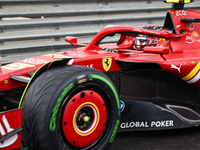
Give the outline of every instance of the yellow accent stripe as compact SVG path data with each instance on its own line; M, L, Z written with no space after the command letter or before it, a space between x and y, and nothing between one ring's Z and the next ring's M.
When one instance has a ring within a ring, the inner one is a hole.
M51 54L47 54L42 56L46 56L56 58L64 58L64 56L60 56Z
M200 68L200 62L199 62L190 73L186 76L181 79L185 81L189 80L194 77L199 70Z
M179 0L166 0L167 3L179 3Z
M169 3L181 3L180 0L167 0L164 2ZM184 3L191 3L191 0L184 0Z
M184 0L184 3L191 3L191 0Z
M92 133L96 128L99 122L99 114L100 116L99 111L97 107L94 103L90 102L86 102L82 104L76 109L76 110L73 117L73 125L74 129L76 132L78 134L82 136L86 136ZM85 105L89 105L93 106L96 110L97 114L97 121L95 125L92 130L88 133L81 133L77 130L76 125L75 126L77 112L79 111L82 106L84 106Z

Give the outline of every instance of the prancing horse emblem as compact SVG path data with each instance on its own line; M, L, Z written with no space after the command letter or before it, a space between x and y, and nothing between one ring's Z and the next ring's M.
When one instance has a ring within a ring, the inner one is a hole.
M108 71L110 69L112 62L112 58L103 58L102 61L103 69L104 67L105 71Z

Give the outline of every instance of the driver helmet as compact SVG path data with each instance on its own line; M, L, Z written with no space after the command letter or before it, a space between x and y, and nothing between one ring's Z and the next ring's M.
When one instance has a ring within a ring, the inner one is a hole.
M142 50L145 46L154 46L158 43L159 39L159 38L151 36L145 35L138 35L140 36L136 37L135 42L134 49L138 50ZM162 28L152 24L148 24L150 25L146 25L141 28L147 29L159 31L163 30L162 29Z

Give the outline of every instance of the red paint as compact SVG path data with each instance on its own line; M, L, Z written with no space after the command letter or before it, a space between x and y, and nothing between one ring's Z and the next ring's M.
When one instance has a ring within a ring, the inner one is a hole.
M85 147L90 145L98 139L103 132L107 119L107 109L105 103L103 99L99 94L94 91L88 90L86 90L76 94L75 96L70 99L64 111L62 119L62 127L64 135L68 142L73 145L77 147ZM90 121L83 123L80 126L78 123L79 118L81 123L81 118L85 115L89 117L90 117ZM83 128L86 126L88 128Z

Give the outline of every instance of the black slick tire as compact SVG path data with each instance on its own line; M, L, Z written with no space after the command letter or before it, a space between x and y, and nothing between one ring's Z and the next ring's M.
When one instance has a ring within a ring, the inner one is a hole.
M93 69L81 66L64 66L52 68L41 74L30 86L26 92L22 101L23 113L23 127L22 138L24 145L28 147L31 150L53 150L76 149L106 149L113 141L119 125L120 109L118 95L114 86L110 79L103 73Z

